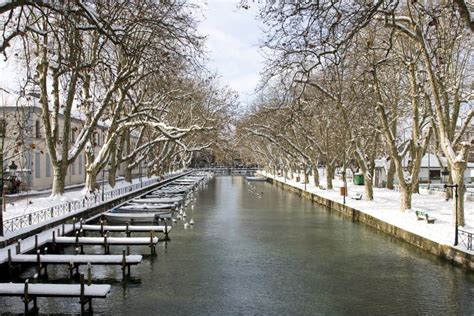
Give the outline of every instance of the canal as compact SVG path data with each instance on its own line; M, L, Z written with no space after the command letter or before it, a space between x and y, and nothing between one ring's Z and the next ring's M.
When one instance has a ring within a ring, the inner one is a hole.
M121 282L121 269L112 267L94 267L95 282L113 283L111 295L106 300L96 300L94 306L96 314L119 315L197 314L204 315L267 314L271 315L348 314L387 314L474 315L474 274L468 273L411 246L361 224L355 224L293 194L281 190L267 183L255 182L249 185L243 177L217 177L209 183L207 189L198 192L195 210L187 210L188 220L192 217L196 223L192 228L184 229L182 223L173 227L170 244L159 244L156 257L147 256L140 266L132 268L132 277L126 282ZM73 300L64 301L40 299L41 313L79 312L79 304ZM0 299L1 312L22 313L22 303L17 299ZM67 281L67 270L60 269L50 274L53 280ZM149 253L147 247L133 252Z

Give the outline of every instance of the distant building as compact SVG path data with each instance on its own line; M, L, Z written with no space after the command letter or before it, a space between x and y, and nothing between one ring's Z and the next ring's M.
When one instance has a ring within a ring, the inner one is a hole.
M10 107L0 107L0 119L4 121L6 125L6 134L4 140L4 162L5 177L10 177L13 173L8 167L12 161L19 167L14 173L22 182L21 186L23 190L42 190L51 188L53 181L53 170L50 155L47 149L46 141L44 136L41 115L41 108L35 107L23 107L19 108L14 106ZM66 179L66 186L76 184L84 183L85 179L85 156L83 151L82 151L68 169ZM105 139L106 127L97 127L93 134L94 150L98 151L103 144ZM71 142L75 141L84 121L74 117L71 121ZM117 175L123 175L126 167L122 164L118 169ZM62 117L59 117L59 123L62 124Z

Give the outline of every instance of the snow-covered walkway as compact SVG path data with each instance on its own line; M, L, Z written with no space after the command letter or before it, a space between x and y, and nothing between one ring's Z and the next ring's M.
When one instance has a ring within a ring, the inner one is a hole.
M452 201L446 201L442 194L413 194L412 209L404 212L400 212L400 193L389 189L374 188L374 201L369 201L352 199L355 195L364 193L364 186L358 186L348 182L348 197L346 197L346 205L393 225L438 243L452 246L454 242L454 226L452 222L452 212L453 206ZM340 194L339 189L342 185L342 181L338 179L333 180L334 188L331 190L324 190L316 187L310 183L306 185L306 191L313 193L322 197L339 203L343 203L343 198ZM470 232L474 232L474 202L470 201L465 201L465 213L466 225L459 228ZM265 176L304 190L305 184L284 178L261 172ZM430 217L436 218L435 224L429 224L424 220L417 220L415 210L421 210L429 213ZM469 251L465 244L460 243L455 248L474 255L474 251ZM320 184L326 184L326 179L322 176ZM301 174L300 179L304 179Z

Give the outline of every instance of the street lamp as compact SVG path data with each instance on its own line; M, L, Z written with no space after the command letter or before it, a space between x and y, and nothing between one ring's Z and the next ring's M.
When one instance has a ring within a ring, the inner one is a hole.
M454 188L455 190L455 233L454 246L457 246L458 244L458 184L450 185L445 183L444 188Z

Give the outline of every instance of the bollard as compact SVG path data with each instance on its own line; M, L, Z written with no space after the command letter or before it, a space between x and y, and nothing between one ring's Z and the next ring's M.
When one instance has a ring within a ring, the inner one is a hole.
M127 263L126 260L126 251L124 248L122 251L122 268L123 278L125 278L126 274L126 267Z
M8 249L8 265L10 281L13 281L13 269L12 260L11 249Z

